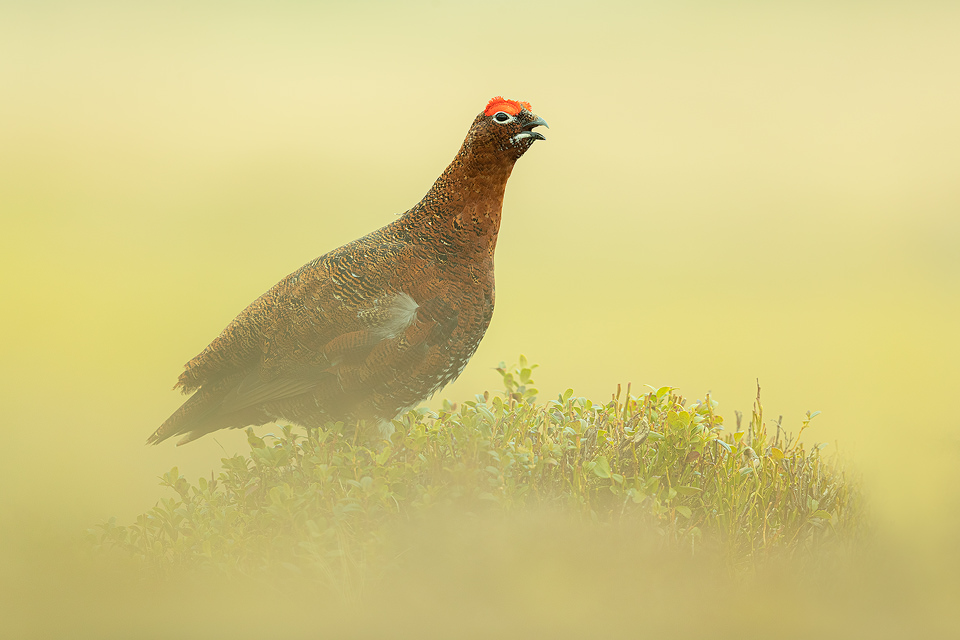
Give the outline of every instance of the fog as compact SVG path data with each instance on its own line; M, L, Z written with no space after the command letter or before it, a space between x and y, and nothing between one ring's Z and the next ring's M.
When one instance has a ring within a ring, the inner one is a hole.
M411 619L429 619L450 638L503 629L589 629L607 606L617 612L598 628L749 636L803 617L790 633L893 634L902 627L939 636L953 624L946 613L958 594L956 537L960 529L960 420L950 406L960 382L960 82L960 9L947 3L592 3L174 3L12 3L0 8L0 267L4 296L0 343L4 460L0 468L0 591L19 637L97 637L260 629L238 601L291 609L284 635L320 629L300 605L263 585L143 583L133 569L104 569L82 551L81 532L112 516L127 523L165 495L156 478L175 465L191 479L217 469L222 456L247 449L243 432L219 432L184 447L143 445L146 438L183 400L171 388L181 370L237 313L279 279L322 253L385 224L417 202L454 155L474 117L494 94L530 102L551 128L518 163L508 185L497 254L497 306L492 325L462 377L431 400L461 400L497 386L496 363L524 354L535 363L542 398L572 387L581 395L606 400L619 384L673 386L692 398L710 392L729 421L736 409L749 412L759 379L767 413L795 431L807 409L823 412L805 436L840 450L862 474L877 532L870 555L831 580L850 601L806 588L803 577L781 567L738 588L682 557L653 567L657 553L599 551L593 568L559 561L553 579L516 586L531 565L504 563L503 589L473 625L464 622L483 589L448 592L436 586L469 574L436 567L371 597L382 617L338 609L327 618L332 636L421 633ZM532 514L531 521L492 535L462 562L476 567L540 535L548 558L553 545L590 546L581 531L549 526ZM695 597L712 615L689 616L674 600L633 619L623 609L648 600L642 589ZM550 599L524 600L529 592L553 594L564 625L536 627L532 620L551 615ZM639 573L601 573L620 562L646 567ZM417 609L426 598L450 606Z

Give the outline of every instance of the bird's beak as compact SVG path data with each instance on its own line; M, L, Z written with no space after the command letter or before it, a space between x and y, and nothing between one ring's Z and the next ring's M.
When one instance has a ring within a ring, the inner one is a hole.
M534 127L541 126L549 127L546 121L539 117L535 117L537 118L524 126L522 132L513 137L514 142L527 138L532 138L535 140L545 140L545 136L540 133L532 130Z
M543 126L549 128L547 122L540 117L536 117L536 119L530 123L523 128L528 130L534 127L539 126Z

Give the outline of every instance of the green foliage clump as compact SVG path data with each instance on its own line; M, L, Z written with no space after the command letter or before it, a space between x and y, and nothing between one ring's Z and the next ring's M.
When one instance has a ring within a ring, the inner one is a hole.
M403 549L397 547L396 527L445 508L473 514L503 514L536 507L557 510L600 523L641 522L657 533L664 544L697 552L705 546L720 550L735 566L753 563L772 553L795 554L833 540L845 544L857 538L864 519L859 485L849 480L837 461L822 456L822 446L807 447L784 434L778 423L773 434L767 430L758 396L750 422L722 436L723 422L711 397L689 403L668 386L637 396L618 393L601 405L568 390L554 400L538 403L529 365L523 357L518 367L498 367L506 390L502 395L483 394L458 406L445 402L441 411L413 410L393 421L395 431L389 441L369 436L375 430L335 424L303 436L288 427L262 438L247 430L250 453L223 459L220 476L191 483L174 468L161 479L175 493L125 527L109 521L94 532L99 545L121 549L159 572L199 566L230 573L291 571L348 592L402 563ZM801 432L817 414L808 414Z

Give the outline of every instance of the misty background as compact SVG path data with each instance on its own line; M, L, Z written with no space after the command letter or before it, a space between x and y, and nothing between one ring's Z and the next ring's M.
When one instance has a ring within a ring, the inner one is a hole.
M863 474L876 520L939 590L957 586L946 577L959 561L953 542L960 531L960 419L952 406L960 381L960 5L934 2L734 3L683 2L509 3L284 2L269 3L6 3L0 10L0 272L3 290L0 348L4 460L0 468L0 504L11 558L36 535L71 534L113 515L126 522L164 496L156 478L175 464L187 476L208 475L223 456L247 449L243 431L219 432L185 447L144 447L144 440L184 399L170 389L182 369L233 317L280 278L321 254L389 222L419 200L458 150L472 120L494 94L529 102L551 128L518 163L507 188L497 256L497 306L491 328L461 378L434 397L459 401L498 387L497 363L524 355L540 366L535 375L543 400L568 388L602 402L621 384L674 386L689 398L710 392L730 425L735 409L749 413L759 378L767 417L796 432L806 410L822 411L805 438L839 447Z

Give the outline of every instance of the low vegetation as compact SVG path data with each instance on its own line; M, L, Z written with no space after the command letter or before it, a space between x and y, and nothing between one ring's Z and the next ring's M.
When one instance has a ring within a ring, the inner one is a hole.
M223 459L220 474L190 482L173 468L161 480L174 493L126 527L109 521L92 532L96 545L130 555L151 572L165 573L198 567L220 573L250 575L288 571L352 597L371 581L403 565L405 548L397 529L436 513L506 516L525 510L546 509L603 526L639 523L663 545L691 554L719 554L734 571L750 567L774 554L795 557L827 548L845 548L863 533L864 507L859 487L822 445L806 446L776 423L766 424L758 395L749 422L737 414L734 428L726 428L711 397L689 402L668 386L635 396L620 387L610 400L600 404L567 391L555 399L538 403L532 379L533 369L522 357L518 367L499 367L505 392L496 395L484 394L458 405L446 403L440 411L412 410L394 421L396 431L388 442L371 437L375 429L338 424L305 435L290 427L260 438L248 429L249 453ZM806 430L816 414L807 414L798 431Z

